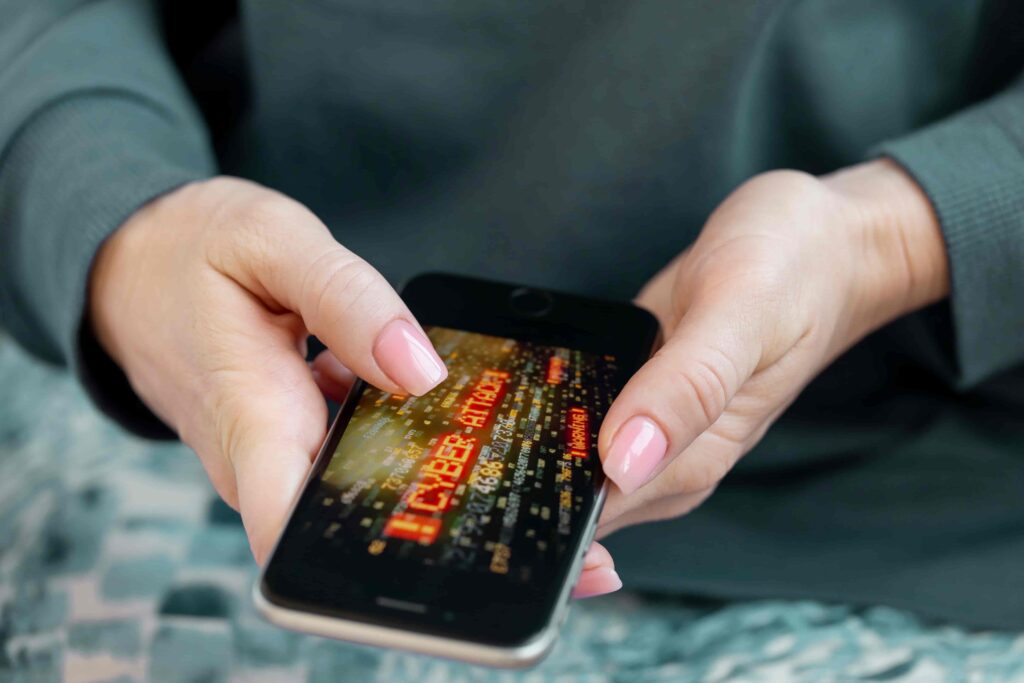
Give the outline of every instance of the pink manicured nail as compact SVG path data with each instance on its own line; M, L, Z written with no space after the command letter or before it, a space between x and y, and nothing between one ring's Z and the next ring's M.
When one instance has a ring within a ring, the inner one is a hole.
M385 327L376 340L373 353L378 364L388 377L407 392L416 395L423 395L447 377L447 369L430 342L417 327L402 319L395 319Z
M602 566L614 567L614 562L609 552L604 546L597 542L593 542L585 554L583 561L583 565L584 569L590 569Z
M600 567L592 569L588 569L583 571L577 584L573 591L573 598L586 598L609 593L619 590L623 584L615 570L609 567Z
M647 482L657 466L666 455L667 447L667 439L658 425L649 418L642 416L634 416L620 427L612 442L608 455L603 464L604 471L623 493L630 494Z

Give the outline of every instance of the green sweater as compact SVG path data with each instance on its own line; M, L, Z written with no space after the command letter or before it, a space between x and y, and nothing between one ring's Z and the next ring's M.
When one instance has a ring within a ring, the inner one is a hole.
M1024 4L1010 0L738 0L546 2L535 0L242 0L237 18L227 4L125 0L7 0L0 11L0 304L5 328L41 358L72 365L101 407L135 431L157 435L162 429L80 327L89 263L99 243L142 203L187 181L220 172L253 178L308 203L344 242L396 282L423 270L446 270L625 298L693 239L709 212L737 183L778 166L824 172L882 153L895 158L922 184L938 211L950 253L953 285L950 301L896 322L851 350L814 383L701 509L683 519L626 530L609 541L627 587L728 596L806 597L889 604L969 624L1024 628L1024 84Z

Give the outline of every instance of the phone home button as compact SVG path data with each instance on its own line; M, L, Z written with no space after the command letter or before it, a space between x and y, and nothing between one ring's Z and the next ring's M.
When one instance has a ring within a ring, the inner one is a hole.
M526 288L518 288L509 295L509 303L513 311L520 315L532 317L539 317L548 313L551 309L553 302L552 296L548 292Z

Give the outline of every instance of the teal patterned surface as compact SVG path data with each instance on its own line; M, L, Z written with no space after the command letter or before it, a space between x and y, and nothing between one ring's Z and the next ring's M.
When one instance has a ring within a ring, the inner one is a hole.
M627 593L576 604L554 654L534 671L499 672L286 633L265 623L254 612L247 595L254 570L237 514L216 500L195 458L180 445L152 444L128 437L98 416L65 373L34 363L8 339L0 337L0 612L0 683L38 681L191 683L297 681L311 682L606 681L1024 681L1024 633L969 632L952 625L926 623L906 613L882 607L863 609L809 602L764 601L729 604Z

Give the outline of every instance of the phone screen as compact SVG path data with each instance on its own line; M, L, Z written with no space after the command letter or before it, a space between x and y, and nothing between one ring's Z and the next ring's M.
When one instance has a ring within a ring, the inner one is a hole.
M617 361L611 356L434 326L426 331L450 371L445 382L423 397L390 394L368 386L362 394L307 503L314 513L305 516L298 532L314 540L313 552L362 556L391 570L400 565L437 568L458 573L495 575L520 584L543 578L561 562L577 527L586 522L599 468L596 449L597 429L616 389Z
M596 444L602 421L616 394L648 356L658 334L657 320L633 305L544 292L524 302L514 285L429 273L407 284L402 295L448 367L448 378L423 397L385 393L360 381L346 401L261 580L261 594L278 607L357 622L502 647L518 647L550 628L595 515L605 480Z

